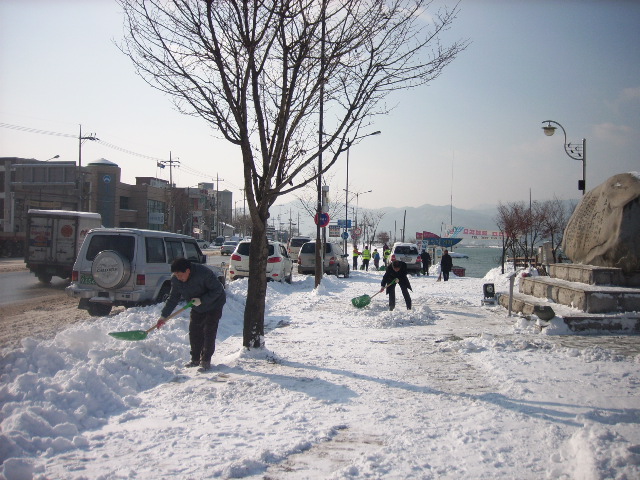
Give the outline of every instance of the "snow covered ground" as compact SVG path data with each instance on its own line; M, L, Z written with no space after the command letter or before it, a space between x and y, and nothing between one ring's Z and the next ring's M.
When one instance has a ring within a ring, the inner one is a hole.
M382 293L361 311L350 304L353 297L378 292L382 272L356 272L348 279L325 277L316 291L312 277L295 276L293 284L268 284L266 350L242 350L242 320L247 284L245 280L230 283L212 373L201 374L182 368L188 359L187 312L139 343L120 341L108 336L108 332L149 328L159 316L160 306L129 309L117 315L89 321L60 332L52 341L24 340L20 349L4 352L0 360L1 472L5 479L198 479L221 478L272 479L640 479L640 358L593 345L567 349L555 334L567 333L559 320L539 334L534 321L508 316L502 307L481 306L482 284L491 280L498 290L506 290L506 279L492 270L485 279L453 278L448 282L436 282L436 276L412 278L414 309L407 312L400 292L396 311L388 311L387 299Z

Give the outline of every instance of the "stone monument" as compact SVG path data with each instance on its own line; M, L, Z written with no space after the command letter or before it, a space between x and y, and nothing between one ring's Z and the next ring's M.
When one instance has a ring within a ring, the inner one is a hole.
M615 175L585 194L571 217L565 230L561 249L575 263L595 266L620 268L627 275L640 271L640 171Z

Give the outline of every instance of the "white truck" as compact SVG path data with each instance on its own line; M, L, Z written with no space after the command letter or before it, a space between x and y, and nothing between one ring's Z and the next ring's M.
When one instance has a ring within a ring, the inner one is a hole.
M64 279L70 278L75 260L84 239L90 229L102 227L101 215L97 213L57 210L49 210L29 209L27 217L25 260L27 268L36 275L39 280L44 283L49 283L54 275Z

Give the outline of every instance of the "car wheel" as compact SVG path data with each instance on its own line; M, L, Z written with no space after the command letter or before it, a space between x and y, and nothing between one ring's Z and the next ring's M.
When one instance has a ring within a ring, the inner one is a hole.
M162 286L156 300L156 303L161 303L166 301L170 293L171 288L170 284L167 283Z
M293 269L291 269L288 276L285 277L285 281L287 284L291 284L292 282L292 273Z
M52 275L51 274L43 273L39 273L38 275L37 273L37 277L40 282L46 284L50 283L52 279Z
M345 278L349 278L350 274L350 269L349 265L347 265L346 270L344 277Z
M97 303L89 303L87 310L90 315L93 316L100 317L108 315L111 312L112 306L107 304Z

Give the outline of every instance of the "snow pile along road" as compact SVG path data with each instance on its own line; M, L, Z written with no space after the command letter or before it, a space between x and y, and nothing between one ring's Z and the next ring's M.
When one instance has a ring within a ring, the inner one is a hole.
M156 322L161 306L129 309L117 315L89 321L59 333L52 341L24 340L21 348L5 353L1 361L1 422L0 451L6 479L227 478L427 479L432 478L584 478L640 478L640 376L637 359L595 346L579 349L561 347L556 337L536 333L535 322L508 316L502 307L481 307L482 284L492 280L498 289L506 289L506 279L493 271L485 279L457 278L437 283L435 277L412 277L414 310L406 311L401 294L395 311L390 313L385 295L377 295L368 307L356 310L350 303L352 297L378 292L382 272L357 272L348 279L326 277L316 291L311 277L295 276L293 285L270 283L267 294L267 350L242 350L242 320L247 282L243 280L230 283L212 373L201 374L182 368L189 357L186 313L142 342L122 342L109 337L107 332L148 328ZM563 332L561 321L554 321L555 333Z

